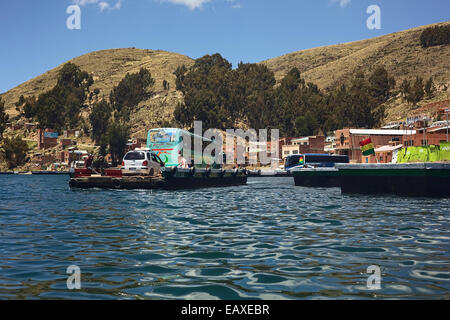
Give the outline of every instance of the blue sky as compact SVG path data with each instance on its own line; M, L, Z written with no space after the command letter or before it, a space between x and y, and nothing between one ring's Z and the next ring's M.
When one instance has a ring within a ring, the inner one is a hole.
M132 47L177 52L195 58L218 52L235 65L240 62L257 62L298 50L374 37L422 25L450 20L450 0L302 0L84 0L1 0L0 5L0 92L4 92L74 57L97 50ZM65 25L69 16L66 12L67 7L77 2L81 9L81 30L69 30ZM381 30L369 30L366 25L368 5L377 4L381 9Z

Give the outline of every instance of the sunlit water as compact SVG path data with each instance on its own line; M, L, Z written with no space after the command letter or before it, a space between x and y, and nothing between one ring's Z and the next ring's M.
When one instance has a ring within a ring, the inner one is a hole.
M292 178L250 178L247 186L174 192L163 191L69 190L67 176L0 176L0 298L69 299L325 299L405 298L450 299L450 199L430 199L341 195L340 189L314 189L295 187ZM366 269L371 265L381 265L381 290L368 290ZM68 290L66 269L70 264L81 267L81 290Z

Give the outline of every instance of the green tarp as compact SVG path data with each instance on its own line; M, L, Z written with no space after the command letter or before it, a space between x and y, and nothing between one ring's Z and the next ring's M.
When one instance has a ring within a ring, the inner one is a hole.
M450 161L450 142L441 142L440 147L440 161Z
M407 163L406 152L406 148L403 148L398 151L397 159L397 163Z
M431 162L435 162L440 161L440 148L441 147L432 145L430 146L429 147L429 157L428 161Z
M418 162L428 162L429 160L429 148L428 146L426 147L417 147L416 154L416 156L418 160Z
M398 151L397 162L398 163L426 162L450 161L450 142L443 142L438 146L432 145L428 146L416 147L412 147L404 148Z

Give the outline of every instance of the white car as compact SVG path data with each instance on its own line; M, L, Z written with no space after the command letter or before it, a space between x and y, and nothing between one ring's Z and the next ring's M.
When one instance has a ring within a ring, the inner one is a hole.
M149 150L145 149L143 150L136 150L128 152L124 157L122 164L122 175L150 175L152 176L160 172L160 168L165 166L160 158Z

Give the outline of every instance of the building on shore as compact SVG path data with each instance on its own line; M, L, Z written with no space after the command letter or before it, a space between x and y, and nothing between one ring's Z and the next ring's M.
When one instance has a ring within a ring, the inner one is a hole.
M263 154L265 158L265 162L269 161L271 163L281 160L282 147L289 143L293 138L281 138L273 141L271 140L267 141L249 142L239 136L235 136L232 143L226 144L230 141L223 141L223 149L224 163L235 166L236 165L259 167L269 165L266 163L261 163L262 159L260 158ZM237 163L242 161L244 163Z
M407 134L403 136L403 140L402 142L405 147L414 146L441 145L439 144L447 141L447 130L448 126L439 126L437 127L423 128L419 129L413 134Z
M282 147L282 152L281 154L283 159L290 155L299 154L315 153L320 154L324 153L325 145L325 136L310 136L301 138L291 139L290 144L284 145Z
M335 134L326 137L325 140L324 148L324 152L328 154L335 154L336 152L336 135L335 137L336 132L333 133Z
M362 163L365 159L363 161L362 153L360 147L360 142L370 138L375 148L378 148L384 146L395 146L401 144L404 136L408 134L412 135L416 135L416 130L396 130L374 129L351 129L347 128L336 131L336 153L339 155L347 155L352 163Z
M55 131L51 129L38 129L38 149L45 149L54 147L58 145L58 133Z

